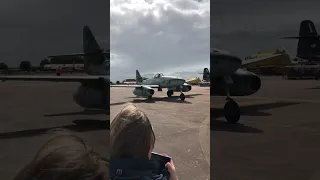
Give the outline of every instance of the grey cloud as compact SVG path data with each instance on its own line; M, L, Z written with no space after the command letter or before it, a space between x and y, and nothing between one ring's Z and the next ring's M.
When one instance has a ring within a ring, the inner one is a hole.
M132 59L125 62L131 68L113 67L111 65L111 78L127 78L135 75L135 69L139 69L142 73L163 72L167 69L179 67L192 66L195 64L206 62L209 66L209 54L210 42L209 44L210 33L209 28L198 29L194 27L194 22L204 21L200 15L195 14L183 16L173 9L169 8L166 10L163 8L159 8L160 14L164 14L163 19L157 20L151 13L146 17L140 13L132 14L132 19L138 23L134 26L130 25L125 25L121 26L124 32L119 34L111 31L111 52L115 52L124 53L132 58ZM115 24L121 21L121 17L110 18ZM209 23L209 16L207 20Z

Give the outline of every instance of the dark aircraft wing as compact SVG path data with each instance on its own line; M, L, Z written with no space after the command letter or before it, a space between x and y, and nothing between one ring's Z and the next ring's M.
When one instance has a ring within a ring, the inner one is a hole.
M59 57L74 56L83 56L94 55L98 53L76 53L74 54L65 54L59 55L47 56L50 58ZM109 54L110 54L110 53L106 51L107 52L101 52L101 53L106 55Z
M110 87L146 87L155 88L159 88L159 85L110 85Z
M65 54L59 55L47 56L50 58L58 57L62 57L75 56L83 56L87 54L83 53L76 53L74 54Z
M319 36L296 36L294 37L281 37L278 39L308 39L315 40L319 40Z
M0 76L0 80L5 81L11 80L22 81L44 81L61 82L79 82L91 80L102 80L109 81L109 76Z
M299 39L301 37L295 36L296 37L293 36L291 37L281 37L278 39Z

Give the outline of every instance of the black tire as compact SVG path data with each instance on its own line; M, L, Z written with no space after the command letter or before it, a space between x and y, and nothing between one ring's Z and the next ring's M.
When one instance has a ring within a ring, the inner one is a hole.
M240 108L239 106L235 101L231 100L227 102L224 107L224 115L227 121L232 124L236 124L240 119Z
M170 97L171 97L173 93L174 92L170 90L168 91L167 92L167 96Z
M184 93L182 93L180 94L180 98L183 102L185 100L185 96Z

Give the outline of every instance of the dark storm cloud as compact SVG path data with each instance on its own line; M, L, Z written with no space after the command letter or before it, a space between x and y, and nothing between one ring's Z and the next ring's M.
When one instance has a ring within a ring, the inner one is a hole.
M294 36L298 35L300 21L309 19L313 21L316 27L320 26L319 9L320 2L314 1L241 1L231 0L219 1L215 0L211 2L211 17L210 21L211 33L211 46L214 47L224 49L241 57L255 53L259 51L271 51L277 48L285 47L292 55L296 55L297 40L280 40L277 38L284 36Z
M5 1L0 1L0 32L0 50L1 58L0 62L4 62L11 66L18 66L21 61L26 60L31 61L33 65L38 65L40 61L50 55L83 52L82 47L82 29L84 25L88 25L91 29L102 49L103 48L109 48L109 15L110 10L108 1L102 0L87 1L81 0L76 1L64 0L49 1L47 0L32 0L28 1L18 0Z

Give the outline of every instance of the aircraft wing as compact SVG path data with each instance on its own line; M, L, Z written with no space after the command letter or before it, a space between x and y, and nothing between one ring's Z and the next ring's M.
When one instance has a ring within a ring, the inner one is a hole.
M31 75L29 76L0 76L0 80L5 81L11 80L20 81L44 81L61 82L80 82L90 80L104 80L108 79L109 81L109 76L35 76Z
M258 58L250 59L246 60L242 62L242 66L245 65L257 62L271 58L280 56L283 54L274 54L276 55L272 55Z
M293 36L291 37L281 37L278 39L306 39L317 40L320 38L317 36Z
M60 57L65 57L68 56L66 57L71 56L83 56L86 54L84 53L76 53L74 54L66 54L58 55L48 56L49 58Z
M157 88L160 86L158 85L110 85L110 87L132 87L130 88L135 87L144 87Z
M76 53L74 54L67 54L57 55L47 56L50 58L59 57L74 56L82 56L93 55L97 53ZM103 54L109 54L109 52L100 52Z

